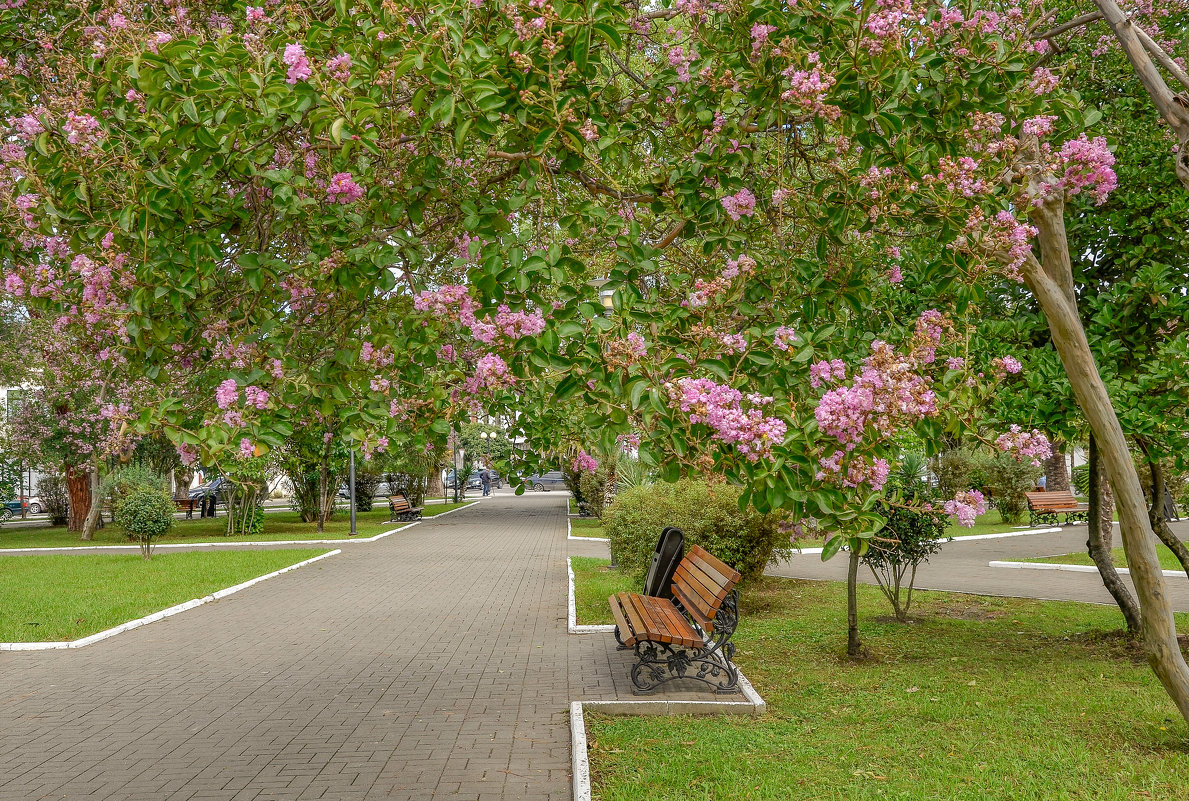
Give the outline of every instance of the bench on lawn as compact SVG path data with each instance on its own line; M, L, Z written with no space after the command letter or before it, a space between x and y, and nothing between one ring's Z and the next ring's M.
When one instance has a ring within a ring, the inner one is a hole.
M1064 514L1066 518L1066 523L1079 521L1087 522L1088 504L1078 502L1070 491L1047 491L1043 492L1025 492L1030 514L1030 525L1034 526L1039 523L1058 524L1058 514Z
M616 624L616 638L622 649L633 648L638 659L631 672L634 694L648 694L667 681L684 678L702 681L722 693L735 692L739 675L731 660L736 646L729 641L735 630L738 618L738 591L734 589L741 574L695 544L677 565L670 588L672 599L625 592L610 596L609 601Z
M423 507L412 507L406 497L402 494L389 496L388 500L391 514L390 518L390 522L409 522L418 520L422 518Z
M196 498L191 498L181 499L175 498L174 502L178 512L182 511L186 512L186 519L193 519L193 512L198 508L200 501Z

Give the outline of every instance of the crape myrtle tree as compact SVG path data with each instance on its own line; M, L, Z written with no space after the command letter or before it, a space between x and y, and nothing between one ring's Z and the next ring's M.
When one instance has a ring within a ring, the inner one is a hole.
M510 414L526 381L554 381L557 402L580 395L610 437L640 417L644 452L690 460L746 484L744 501L837 531L825 556L849 543L852 564L884 522L877 511L895 435L908 428L932 442L1019 366L1012 355L971 352L948 307L889 325L884 336L862 338L874 288L912 274L953 289L956 306L976 304L1000 281L1022 280L1038 301L1114 486L1151 664L1184 715L1189 715L1189 674L1178 648L1145 506L1126 443L1080 324L1064 224L1065 200L1082 192L1104 199L1115 184L1111 155L1072 89L1043 65L1052 18L1040 4L890 0L825 6L762 0L736 10L693 0L656 8L553 2L361 3L263 9L213 3L114 10L98 3L65 7L35 0L0 20L6 124L3 259L6 290L71 327L82 324L74 310L86 297L105 292L114 348L161 384L200 359L220 380L219 414L194 431L167 400L145 414L170 424L181 447L231 455L279 445L305 405L337 418L355 440L414 447L470 408ZM1158 36L1144 35L1106 0L1099 4L1162 115L1184 142L1183 117L1159 71L1177 77ZM304 323L294 304L315 312L329 331L323 357L311 362L286 347ZM1024 429L1002 432L998 446L1025 459L1048 455L1048 442ZM983 501L969 496L949 500L948 510L969 521ZM614 291L614 314L605 317L591 279ZM914 254L920 237L941 246L932 259Z

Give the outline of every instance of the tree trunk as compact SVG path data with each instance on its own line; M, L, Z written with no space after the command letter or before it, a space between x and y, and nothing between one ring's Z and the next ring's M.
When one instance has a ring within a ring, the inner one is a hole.
M174 498L178 500L187 500L189 496L189 492L190 486L193 480L194 472L192 469L182 467L174 471Z
M861 655L862 646L859 634L857 612L857 578L859 562L858 541L852 539L849 553L847 587L848 619L848 635L847 656L855 659Z
M1151 479L1151 503L1149 507L1149 519L1155 533L1162 543L1172 551L1189 576L1189 548L1172 532L1165 519L1164 510L1164 499L1166 488L1163 470L1157 460L1152 457L1147 447L1141 443L1147 461Z
M1087 550L1098 569L1105 587L1115 600L1124 616L1128 633L1133 636L1138 636L1142 628L1139 606L1120 577L1112 561L1111 552L1113 545L1113 498L1108 480L1098 457L1095 438L1091 436L1089 440L1089 502Z
M611 506L615 499L617 494L618 482L617 459L610 462L608 466L604 486L604 496L602 500L602 509L604 513Z
M99 459L97 454L93 459L89 480L91 501L84 523L81 539L88 541L92 540L102 510L103 498L99 490L100 483L99 478Z
M1070 491L1070 477L1066 467L1064 452L1064 443L1055 439L1052 443L1052 452L1050 458L1045 463L1046 491Z
M1155 546L1156 540L1148 515L1148 509L1122 429L1094 360L1077 309L1060 193L1051 193L1044 203L1031 209L1030 216L1037 227L1043 265L1030 255L1023 269L1025 279L1049 321L1051 337L1061 359L1077 401L1095 437L1118 505L1123 543L1140 604L1142 620L1142 640L1148 661L1184 718L1189 723L1189 668L1178 644L1175 620Z
M91 487L89 471L85 467L79 466L67 465L65 472L69 501L68 531L82 534L84 539L89 539L85 534L85 525L91 504Z
M431 467L427 477L427 483L426 496L431 497L444 496L445 492L442 479L442 466L439 464Z

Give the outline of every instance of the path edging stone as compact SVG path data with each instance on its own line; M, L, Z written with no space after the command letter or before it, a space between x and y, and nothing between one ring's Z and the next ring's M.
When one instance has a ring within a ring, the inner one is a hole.
M1098 568L1093 565L1007 561L989 561L988 567L1039 570L1053 570L1069 572L1077 572L1098 573ZM1170 570L1161 570L1162 574L1166 577L1188 577L1184 571ZM1130 575L1129 568L1119 567L1116 572L1126 575Z

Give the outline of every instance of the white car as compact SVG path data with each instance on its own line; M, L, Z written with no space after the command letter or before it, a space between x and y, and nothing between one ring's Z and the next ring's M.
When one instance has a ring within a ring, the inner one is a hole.
M38 496L34 496L29 499L28 508L29 514L41 514L45 509Z

